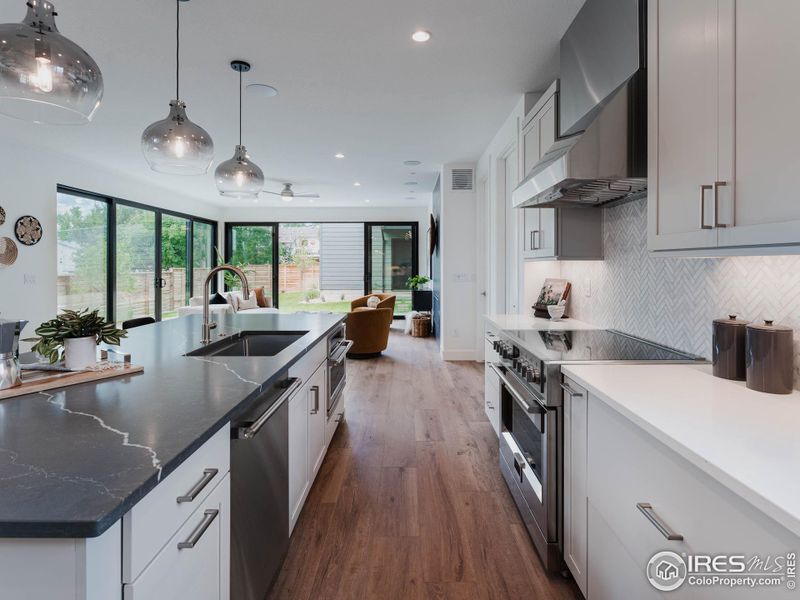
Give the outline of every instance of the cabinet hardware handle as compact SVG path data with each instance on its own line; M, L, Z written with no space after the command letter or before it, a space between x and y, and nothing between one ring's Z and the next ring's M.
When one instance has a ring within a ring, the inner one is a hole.
M723 181L715 181L714 186L714 210L715 218L714 226L720 228L725 228L729 225L724 224L719 221L719 188L722 187L727 186L727 182Z
M683 541L684 539L683 535L675 533L656 515L651 504L641 502L636 504L637 508L666 539L672 541Z
M318 414L320 405L320 390L319 386L313 386L309 389L314 393L314 407L311 412L312 416Z
M520 482L524 481L523 480L523 472L527 463L525 459L520 453L514 452L513 456L515 464L515 469L520 478Z
M537 250L541 248L541 230L535 230L531 232L531 250ZM538 234L538 239L537 237Z
M193 501L218 473L218 469L214 468L204 469L202 478L191 488L187 494L177 497L177 503L188 503Z
M288 385L275 402L250 425L246 427L240 427L236 433L236 439L250 439L257 435L263 426L272 415L282 406L286 399L293 395L296 389L300 387L303 382L301 378L289 378L287 381Z
M709 185L701 185L700 188L701 195L700 196L700 223L701 229L711 229L714 227L705 224L705 191L712 190L713 186Z
M571 397L583 397L583 393L576 392L570 388L567 384L563 383L561 383L561 388Z
M194 548L206 531L208 529L219 513L219 509L205 509L203 519L197 527L195 528L186 541L180 542L177 544L178 549L189 549Z

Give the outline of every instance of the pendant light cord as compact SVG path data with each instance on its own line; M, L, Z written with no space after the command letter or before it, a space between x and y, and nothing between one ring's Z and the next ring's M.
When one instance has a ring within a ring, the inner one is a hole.
M243 71L239 70L239 127L239 146L243 145L242 144L242 72Z
M176 0L176 100L180 100L179 88L180 90L180 0Z

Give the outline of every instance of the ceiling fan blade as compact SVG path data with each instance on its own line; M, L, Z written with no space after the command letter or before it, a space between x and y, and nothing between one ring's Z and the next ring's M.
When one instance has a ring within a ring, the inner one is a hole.
M320 198L320 195L315 193L295 193L294 196L300 198Z
M281 196L281 193L267 190L262 190L262 193L270 194L272 195Z

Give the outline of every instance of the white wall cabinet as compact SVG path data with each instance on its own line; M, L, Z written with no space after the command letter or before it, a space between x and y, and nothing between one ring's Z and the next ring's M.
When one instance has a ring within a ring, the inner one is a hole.
M563 412L564 416L564 487L563 502L564 527L563 548L565 561L583 595L587 596L588 526L587 504L588 414L588 391L564 376Z
M649 0L648 21L649 172L648 237L650 250L713 250L740 248L743 255L754 247L800 244L800 203L796 202L794 174L800 169L800 156L795 149L800 133L800 123L795 117L797 95L800 91L800 75L795 66L800 47L795 25L800 19L800 4L791 0L775 0L766 11L757 3L732 0Z
M519 134L520 180L525 178L539 161L550 149L556 140L558 123L557 116L558 82L554 82L525 117ZM522 213L520 217L522 233L522 254L524 259L555 257L555 209L525 208L527 209L516 209Z

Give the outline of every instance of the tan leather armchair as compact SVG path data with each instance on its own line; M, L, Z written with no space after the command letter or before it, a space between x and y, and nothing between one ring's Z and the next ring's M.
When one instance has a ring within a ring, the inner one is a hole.
M374 296L378 297L380 301L377 306L377 308L389 308L394 311L396 300L396 294L380 293L374 293L376 294L371 294L357 298L351 301L351 311L356 311L360 309L369 309L367 302L370 297Z
M350 358L369 358L378 356L387 348L391 323L393 319L393 308L383 308L372 309L364 308L348 313L345 321L347 338L355 342L346 356Z

